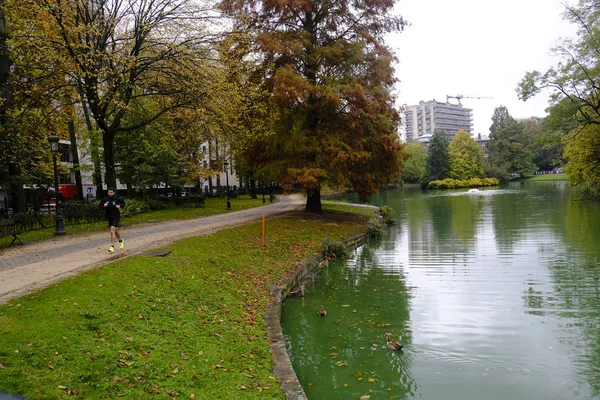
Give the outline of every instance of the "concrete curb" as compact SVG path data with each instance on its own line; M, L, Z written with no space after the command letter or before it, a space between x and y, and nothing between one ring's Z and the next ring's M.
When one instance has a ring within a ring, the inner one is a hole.
M265 319L268 330L268 338L271 343L270 348L270 352L275 362L274 373L276 377L280 380L280 387L285 394L287 400L308 400L294 370L286 348L285 338L282 332L280 321L283 302L293 288L298 286L302 281L309 277L314 278L318 269L318 264L323 261L323 257L319 256L308 259L302 260L297 263L298 268L292 277L288 280L284 286L274 286L270 289L271 293L265 314ZM363 233L344 240L348 251L355 249L367 241L367 236Z

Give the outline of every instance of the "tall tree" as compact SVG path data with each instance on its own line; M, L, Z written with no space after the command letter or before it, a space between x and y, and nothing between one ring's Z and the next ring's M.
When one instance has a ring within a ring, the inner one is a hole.
M577 27L577 38L570 40L564 40L554 51L562 60L557 66L549 69L545 72L534 71L526 73L517 89L520 98L526 101L537 94L543 89L550 89L550 114L545 122L555 146L560 149L560 143L565 144L564 153L572 158L568 162L566 171L570 181L588 187L596 187L597 183L593 174L588 173L587 167L583 164L583 160L589 160L592 165L596 162L587 154L600 154L600 142L592 139L593 135L597 134L597 130L588 127L588 125L600 125L600 32L600 2L593 0L579 0L575 6L565 6L563 17ZM580 125L574 127L574 122Z
M391 92L394 81L392 65L394 57L382 41L386 33L403 30L405 22L402 18L391 14L395 2L388 0L361 0L347 1L312 0L297 2L276 2L268 0L222 0L221 7L227 13L235 17L238 24L255 34L257 53L262 55L263 65L271 70L266 73L268 89L272 92L279 116L274 133L259 140L265 146L260 162L270 175L290 186L300 183L307 194L306 211L321 213L320 193L322 184L353 187L363 199L377 192L379 186L398 176L400 171L398 157L401 147L395 134L398 118Z
M505 170L509 174L517 174L522 177L532 173L536 168L532 161L533 157L531 150L531 138L526 135L523 122L519 122L510 115L505 107L502 106L495 109L492 118L493 122L487 147L489 151L489 163L496 168Z
M516 121L510 114L508 110L505 106L500 106L495 108L491 118L492 120L492 124L490 127L490 134L505 126L511 123Z
M448 177L450 169L448 150L448 141L444 132L440 131L435 131L432 137L430 144L426 162L426 170L423 182L422 183L425 187L431 181L444 179Z
M573 7L566 5L563 18L576 26L578 30L576 39L565 39L552 51L563 60L555 67L549 68L546 72L532 71L526 73L517 88L519 98L525 101L539 93L543 89L551 89L550 104L554 105L566 98L576 106L576 117L579 122L585 124L600 124L600 87L598 83L600 75L600 21L598 17L600 12L600 4L595 0L579 0L577 5Z
M459 130L449 145L448 154L449 152L449 164L450 166L449 177L454 179L465 180L472 178L482 178L485 176L483 166L483 153L481 149L472 137L465 130Z
M49 166L50 153L46 136L51 133L65 137L67 122L61 110L68 98L68 90L65 90L64 72L60 68L60 63L54 54L40 51L28 38L43 31L43 22L34 19L24 3L12 0L5 0L0 3L1 28L0 41L0 83L2 94L0 105L1 132L0 137L0 181L12 191L13 211L24 211L26 207L24 185L47 183L51 182L52 170Z
M174 109L191 105L207 94L203 84L208 81L209 69L199 69L198 65L207 57L207 49L202 41L208 38L200 22L209 11L196 8L197 3L190 0L133 0L129 1L111 0L74 0L66 2L59 0L41 0L33 3L37 14L53 22L58 34L54 40L49 41L41 37L36 38L40 47L47 48L51 47L70 63L72 79L78 87L102 135L105 168L106 172L105 182L110 186L116 185L114 146L115 136L122 132L131 132L152 122ZM126 119L127 115L132 112L142 115L142 119ZM145 108L150 103L153 108Z
M12 114L14 106L13 83L11 71L12 61L9 53L8 38L5 15L4 11L5 7L4 1L0 0L0 175L2 182L7 183L12 175L20 175L20 168L11 153L14 145L17 140L17 134L12 119ZM25 205L25 199L22 185L16 184L9 184L8 186L14 193L12 206L14 211L24 211Z

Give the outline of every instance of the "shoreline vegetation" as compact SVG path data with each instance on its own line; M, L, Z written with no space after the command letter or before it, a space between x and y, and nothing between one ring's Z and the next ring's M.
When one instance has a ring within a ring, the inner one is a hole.
M300 212L267 220L265 247L261 245L260 223L254 223L204 236L185 239L163 249L172 252L166 257L133 256L86 272L0 306L0 390L22 394L33 399L97 398L116 397L135 399L153 396L160 398L216 398L281 399L285 397L273 372L274 361L270 355L267 328L263 317L269 296L269 288L283 283L296 271L296 261L321 254L324 240L338 241L365 231L367 219L377 214L377 210L326 202L322 216Z
M497 186L501 184L497 178L473 178L465 180L460 180L448 178L441 180L436 180L429 182L428 187L430 189L445 189L468 188L472 188L490 186Z

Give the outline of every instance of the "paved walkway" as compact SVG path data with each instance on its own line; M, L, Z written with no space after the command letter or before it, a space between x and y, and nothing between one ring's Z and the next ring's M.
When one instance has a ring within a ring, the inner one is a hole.
M46 286L51 283L77 274L82 271L106 264L117 259L138 254L167 245L177 240L189 237L210 234L216 231L261 220L262 215L272 216L302 209L305 202L301 195L281 196L279 202L261 207L189 220L161 222L162 223L134 225L130 227L124 226L121 231L125 244L125 250L116 249L114 255L107 252L110 241L108 232L96 232L83 235L61 237L46 241L18 246L12 246L0 255L0 304Z

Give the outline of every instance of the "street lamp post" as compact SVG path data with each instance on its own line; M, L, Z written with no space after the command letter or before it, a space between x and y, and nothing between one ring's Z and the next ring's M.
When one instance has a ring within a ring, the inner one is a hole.
M46 138L50 144L53 160L54 178L55 200L55 230L54 235L57 236L65 235L67 233L64 229L63 218L61 210L60 197L57 166L56 155L59 145L59 137L55 135L51 135Z
M229 161L224 161L224 167L226 174L226 184L227 188L226 189L226 193L227 205L226 210L231 210L231 206L229 192L228 172Z

